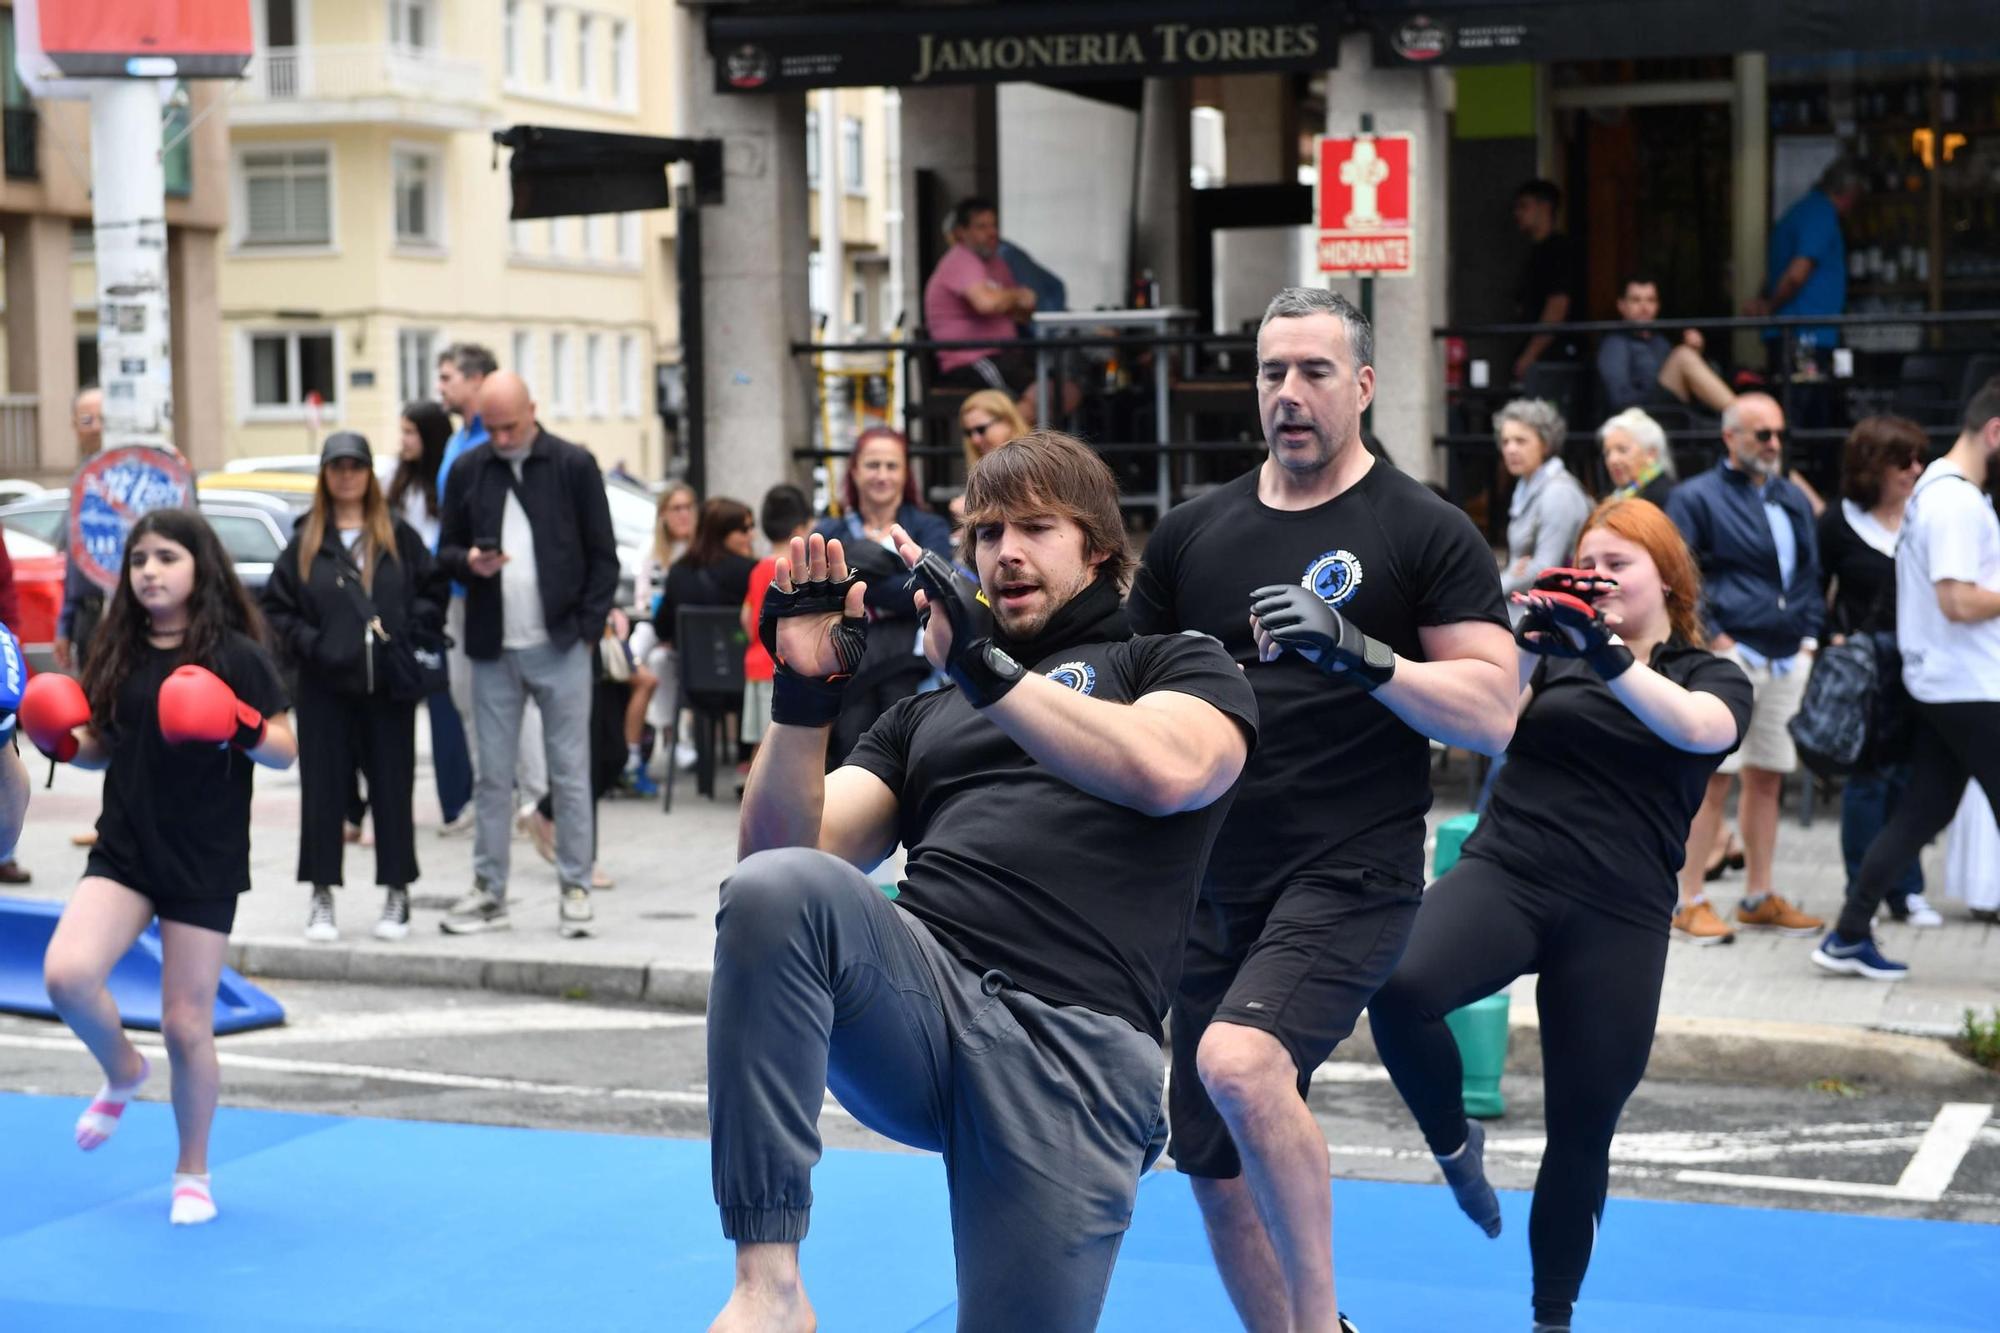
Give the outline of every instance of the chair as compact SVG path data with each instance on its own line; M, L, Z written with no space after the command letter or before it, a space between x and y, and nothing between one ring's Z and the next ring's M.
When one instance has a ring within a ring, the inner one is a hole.
M715 770L726 735L726 718L740 714L745 687L744 656L748 641L740 623L739 606L684 606L677 608L675 620L675 647L678 664L678 709L686 709L694 715L697 757L696 772L698 794L714 798ZM662 811L671 811L678 764L668 763Z

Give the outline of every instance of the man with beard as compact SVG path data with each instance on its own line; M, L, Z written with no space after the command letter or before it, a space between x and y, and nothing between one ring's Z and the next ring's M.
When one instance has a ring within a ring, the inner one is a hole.
M1263 736L1209 864L1173 1014L1172 1149L1177 1168L1192 1176L1219 1268L1246 1329L1327 1333L1336 1328L1326 1143L1305 1101L1310 1079L1399 960L1420 900L1431 738L1492 755L1510 738L1517 694L1515 655L1492 553L1467 517L1418 481L1375 460L1361 443L1360 416L1373 397L1372 329L1350 302L1322 289L1291 288L1271 301L1258 334L1257 400L1270 454L1259 469L1169 513L1151 539L1127 608L1138 633L1197 630L1220 638L1258 694Z
M1801 937L1817 934L1825 922L1800 910L1774 890L1774 859L1783 781L1799 764L1787 724L1799 708L1825 612L1817 549L1817 519L1803 491L1784 476L1785 413L1780 404L1765 393L1742 394L1721 416L1724 456L1715 467L1680 484L1669 497L1667 510L1700 564L1710 651L1735 662L1751 680L1756 697L1751 722L1739 748L1724 759L1692 824L1673 927L1679 938L1698 944L1730 943L1734 934L1708 903L1702 884L1733 777L1742 775L1737 814L1747 860L1746 893L1733 914L1737 926Z
M898 528L893 531L928 620L925 652L956 686L902 700L885 713L833 774L822 770L844 680L865 649L864 585L849 575L840 540L793 540L764 601L760 633L777 666L771 717L746 789L740 825L741 863L722 889L707 1023L713 1175L725 1235L737 1243L736 1289L712 1330L812 1328L796 1252L808 1226L823 1089L878 1133L947 1157L962 1328L1094 1329L1140 1178L1163 1148L1161 1034L1204 864L1257 731L1253 692L1219 644L1202 636L1131 636L1119 604L1130 560L1111 471L1080 441L1045 431L1000 446L971 471L961 558L979 571L977 588ZM893 903L865 875L901 841L907 870Z

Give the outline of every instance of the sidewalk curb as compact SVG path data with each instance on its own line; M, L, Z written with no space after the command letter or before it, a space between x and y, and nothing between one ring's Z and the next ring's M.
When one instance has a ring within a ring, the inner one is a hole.
M1905 1088L1976 1089L1990 1098L2000 1086L2000 1078L1960 1055L1945 1040L1842 1025L1663 1016L1659 1021L1646 1074L1657 1079L1803 1086L1822 1079ZM705 1010L711 970L662 963L566 961L531 957L482 957L422 952L404 947L329 947L288 941L249 939L230 945L229 964L251 978L478 989L562 998L639 1002L694 1014ZM1511 1013L1507 1073L1529 1075L1541 1072L1538 1016L1533 1007L1516 1003ZM1337 1062L1379 1063L1365 1013L1352 1036L1334 1053Z

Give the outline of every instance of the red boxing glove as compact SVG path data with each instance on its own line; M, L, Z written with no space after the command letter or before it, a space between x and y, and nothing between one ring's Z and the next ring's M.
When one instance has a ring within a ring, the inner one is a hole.
M1585 601L1593 601L1597 596L1617 588L1617 581L1594 570L1568 567L1553 567L1542 570L1533 584L1534 591L1571 594Z
M17 715L22 729L41 753L59 762L68 762L77 754L79 745L73 729L90 723L91 711L83 689L74 678L51 672L31 677L25 689Z
M158 725L162 738L171 744L204 743L218 746L231 745L247 752L263 742L266 721L258 711L237 699L230 687L212 672L193 664L177 668L160 687L157 703Z

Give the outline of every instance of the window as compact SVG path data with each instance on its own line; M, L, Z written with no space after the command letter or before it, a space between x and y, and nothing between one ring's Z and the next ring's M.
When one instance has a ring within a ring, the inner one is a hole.
M584 343L584 372L587 409L592 418L606 415L608 397L605 364L603 355L602 336L596 332L586 336Z
M519 14L520 0L504 0L502 18L502 46L504 75L507 82L511 83L519 79Z
M631 56L629 26L624 20L612 20L610 32L610 59L611 97L614 102L621 105L625 104L630 96L632 83L632 73L628 66Z
M390 18L390 39L392 46L407 51L429 51L436 43L436 26L433 0L389 0Z
M844 191L851 195L863 194L865 188L865 164L863 154L863 126L861 120L855 117L844 117L841 126L842 144L842 174Z
M543 9L541 37L541 69L542 81L546 87L555 88L557 81L557 30L559 11L555 5L545 5Z
M191 91L187 83L179 82L168 104L162 123L164 191L168 198L186 199L192 194L192 141L190 130Z
M95 251L94 223L85 221L73 221L71 225L71 251L73 258L84 259L93 256Z
M512 333L510 367L528 383L532 395L534 382L533 365L533 336L529 331L518 330Z
M640 374L639 341L634 335L621 335L619 342L619 388L620 410L625 417L634 418L640 416Z
M627 212L617 216L617 255L620 262L637 265L640 259L640 215L635 212Z
M211 512L205 509L203 515L240 574L243 565L270 566L276 562L282 552L281 544L273 533L269 520L242 513Z
M565 417L573 414L571 350L569 334L557 332L550 335L550 367L549 380L551 404L555 415Z
M815 319L827 313L830 305L825 291L826 279L821 252L816 248L808 252L808 289L809 309Z
M403 245L437 246L442 244L443 229L440 225L441 185L441 160L436 152L425 149L396 148L392 152L392 168L395 241Z
M818 116L816 111L809 109L806 115L806 169L808 188L817 188L821 173Z
M317 394L321 404L330 406L338 403L333 332L327 331L287 331L254 334L249 338L251 407L255 413L283 416L298 415L312 395Z
M509 241L511 253L518 256L530 254L532 246L532 234L531 224L520 221L509 221Z
M575 86L580 94L590 97L594 92L595 84L593 55L595 24L591 15L579 13L576 20L576 71Z
M580 256L588 261L594 259L598 256L599 217L592 215L585 215L578 218L580 235Z
M553 259L563 258L566 245L567 230L565 217L553 217L548 220L548 256Z
M435 330L405 329L398 332L398 402L406 404L431 397L433 369L437 362L437 336Z
M248 149L240 155L243 200L241 245L323 245L331 243L330 174L328 148Z

